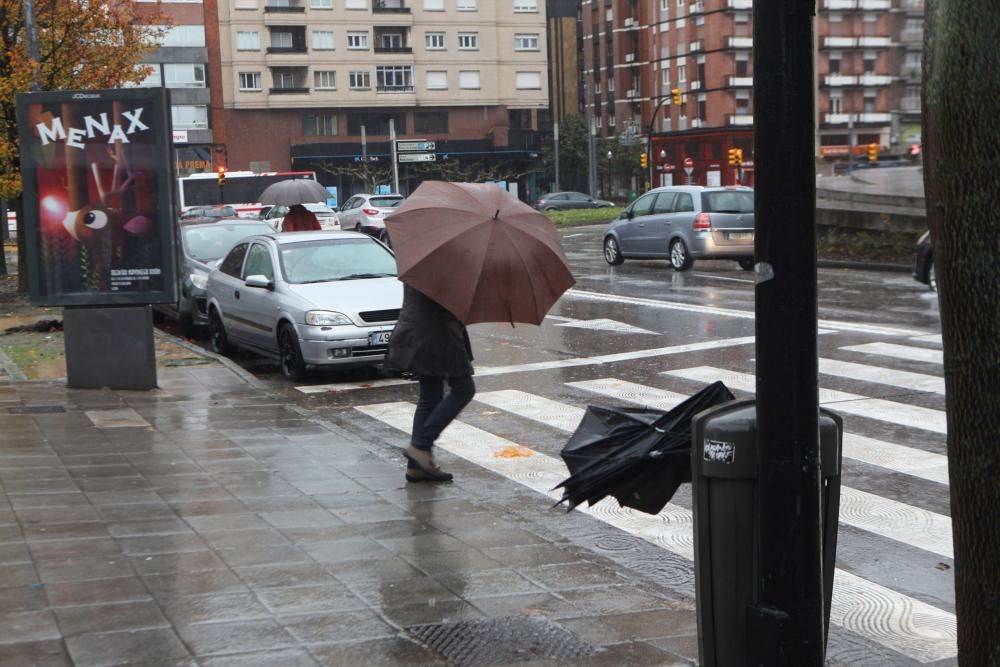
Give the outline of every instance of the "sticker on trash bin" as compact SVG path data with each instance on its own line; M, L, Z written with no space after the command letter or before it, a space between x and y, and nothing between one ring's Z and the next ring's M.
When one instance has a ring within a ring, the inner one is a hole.
M734 462L735 454L735 443L729 442L706 439L704 443L703 461L709 462L731 464Z

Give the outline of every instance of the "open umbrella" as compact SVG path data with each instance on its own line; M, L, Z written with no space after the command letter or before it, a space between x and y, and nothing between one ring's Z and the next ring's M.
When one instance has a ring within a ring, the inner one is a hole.
M304 179L288 179L277 182L269 186L261 193L259 200L260 204L291 206L297 204L324 202L330 197L330 193L315 180Z
M694 415L710 407L733 400L734 396L722 382L715 382L666 412L650 409L589 407L576 430L560 453L572 474L555 488L563 488L563 501L571 509L585 501L592 505L609 495L615 497L621 506L652 514L658 514L674 494L681 483L690 481L691 420Z
M420 185L385 221L396 257L400 279L441 304L465 324L481 322L519 322L539 324L556 300L575 282L566 261L555 226L550 220L495 185L428 181Z

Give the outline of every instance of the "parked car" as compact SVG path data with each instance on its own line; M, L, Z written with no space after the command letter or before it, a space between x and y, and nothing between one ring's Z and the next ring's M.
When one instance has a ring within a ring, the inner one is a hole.
M235 219L208 223L180 223L179 270L179 301L175 304L159 304L155 306L158 313L177 320L184 336L193 337L200 328L208 324L206 289L208 276L215 262L226 254L236 243L249 236L271 232L266 222Z
M340 230L341 226L338 214L326 204L318 203L313 204L303 204L304 207L315 214L323 230ZM277 205L271 207L263 219L271 226L274 231L280 232L282 227L283 220L289 209L289 206Z
M604 256L608 264L618 265L629 258L667 258L675 271L689 270L696 259L735 259L745 271L754 267L754 196L751 188L740 187L667 186L651 190L634 201L611 223L603 238Z
M374 195L370 194L358 194L349 198L337 209L342 229L353 230L366 233L377 238L384 238L384 216L404 201L404 196L397 194Z
M612 202L600 199L593 199L589 195L578 192L554 192L542 196L534 205L537 210L548 211L578 209L609 208L615 206Z
M931 289L936 291L936 277L933 262L933 254L929 230L920 236L914 248L913 255L913 267L912 272L914 279L929 286Z
M212 349L226 355L234 346L279 359L283 376L292 381L302 381L308 367L340 367L381 364L402 303L402 285L397 279L396 259L390 250L370 236L353 232L315 231L253 236L238 243L209 275L207 288L209 328Z
M181 214L179 219L183 222L213 222L222 219L230 218L234 219L238 217L236 209L231 206L221 205L214 205L210 206L195 206L188 209Z

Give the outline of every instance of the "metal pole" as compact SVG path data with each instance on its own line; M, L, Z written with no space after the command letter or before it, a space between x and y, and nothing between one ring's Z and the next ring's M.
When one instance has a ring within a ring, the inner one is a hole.
M30 87L32 91L40 91L40 86L38 75L40 53L38 43L36 36L36 24L34 11L33 0L22 0L22 9L24 17L28 53L28 57L35 63Z
M651 144L653 127L657 114L664 102L668 101L670 97L661 97L655 107L647 127L647 145L646 149L647 153L648 181L649 180L650 187L655 187L653 179L654 171L653 148Z
M557 120L553 125L554 153L554 167L555 171L554 178L555 182L552 191L560 191L560 182L559 133L559 124Z
M848 149L849 156L847 171L848 176L853 172L854 167L853 163L854 157L855 140L853 124L853 114L848 111Z
M818 423L817 299L815 205L816 174L812 150L815 130L813 56L815 0L753 0L753 18L755 189L756 324L758 455L757 543L758 571L756 594L749 611L748 633L760 653L751 662L772 667L821 667L824 659L824 595L822 573L821 492Z
M366 125L361 125L361 155L362 163L366 164L368 160L367 156Z
M396 149L396 136L394 118L389 118L389 126L390 144L392 168L393 188L393 193L399 193L399 187L398 157Z
M588 139L588 193L592 199L596 196L597 187L596 148L596 124L593 116L590 116L589 122Z

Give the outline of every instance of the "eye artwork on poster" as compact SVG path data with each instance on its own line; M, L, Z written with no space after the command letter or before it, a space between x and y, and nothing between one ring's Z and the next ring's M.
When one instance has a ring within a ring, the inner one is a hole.
M32 304L63 306L168 303L176 301L176 218L173 203L173 163L167 90L160 88L26 93L17 95L17 116L20 138L28 274Z

